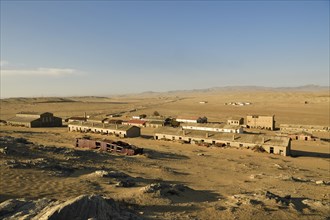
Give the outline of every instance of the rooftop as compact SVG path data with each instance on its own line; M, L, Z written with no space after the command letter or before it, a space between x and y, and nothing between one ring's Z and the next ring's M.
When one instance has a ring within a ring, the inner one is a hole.
M6 121L9 122L19 122L26 123L31 122L38 119L39 118L31 117L21 117L17 116L12 118L11 118Z
M135 120L130 120L125 123L136 124L144 124L147 122L143 120L133 119Z

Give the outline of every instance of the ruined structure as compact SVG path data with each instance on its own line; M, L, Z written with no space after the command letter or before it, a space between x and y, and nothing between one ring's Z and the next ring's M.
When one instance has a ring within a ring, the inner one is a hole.
M251 116L247 116L247 119L246 124L247 128L256 128L263 129L274 130L275 128L275 116L269 116L253 115L249 115Z
M205 143L220 146L245 147L245 148L262 147L266 152L286 156L290 155L291 143L290 138L286 137L274 136L255 134L245 134L225 133L204 131L190 130L182 130L181 128L177 128L163 127L156 130L154 134L154 139L159 140L176 140L183 141L194 144Z

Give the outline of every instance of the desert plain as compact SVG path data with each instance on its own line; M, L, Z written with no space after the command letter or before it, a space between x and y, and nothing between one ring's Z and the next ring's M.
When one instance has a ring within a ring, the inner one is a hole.
M171 141L153 140L153 128L141 128L142 137L133 138L120 138L106 135L107 139L124 141L145 149L143 155L128 156L75 148L73 144L76 137L81 137L86 134L75 132L69 132L67 127L49 128L30 128L1 125L0 138L0 169L1 175L0 190L0 202L23 198L27 201L40 201L46 198L47 204L56 201L64 202L81 195L98 195L114 199L120 206L130 211L133 215L121 215L125 219L280 219L330 219L330 141L305 141L295 140L291 142L292 156L283 156L257 152L248 149L205 147ZM245 119L247 115L255 114L264 115L275 115L276 127L282 124L301 124L330 126L330 105L329 90L311 91L252 90L214 91L210 90L164 93L147 93L106 97L68 97L10 98L1 100L0 119L7 120L20 111L50 112L59 117L66 118L71 116L96 115L105 116L112 113L124 112L121 118L125 120L140 114L152 115L157 110L161 115L175 117L179 115L198 116L206 116L209 121L225 122L230 117L239 116ZM15 207L9 210L0 205L0 217L10 219L38 219L38 207L38 202L33 211L15 212ZM251 102L251 105L239 106L223 105L228 102ZM118 183L129 180L134 183L129 187L118 187ZM329 132L314 133L314 135L329 139ZM281 131L250 130L254 132L276 134ZM88 133L91 138L103 139L105 135ZM199 103L206 100L205 104Z

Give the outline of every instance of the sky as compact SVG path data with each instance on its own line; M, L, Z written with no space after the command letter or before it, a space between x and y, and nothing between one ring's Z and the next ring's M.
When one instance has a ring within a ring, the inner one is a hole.
M325 86L329 85L329 1L169 1L17 1L1 0L1 36L0 40L1 64L1 98L12 97L108 95L154 91L158 92L176 90L199 89L226 86L244 86L248 85L278 87L312 84Z

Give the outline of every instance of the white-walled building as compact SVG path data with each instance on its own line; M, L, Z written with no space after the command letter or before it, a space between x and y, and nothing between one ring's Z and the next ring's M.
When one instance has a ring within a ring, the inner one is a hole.
M207 131L217 132L234 133L243 133L243 129L241 126L222 124L218 124L204 123L202 124L198 123L184 123L180 126L184 129L196 130Z

